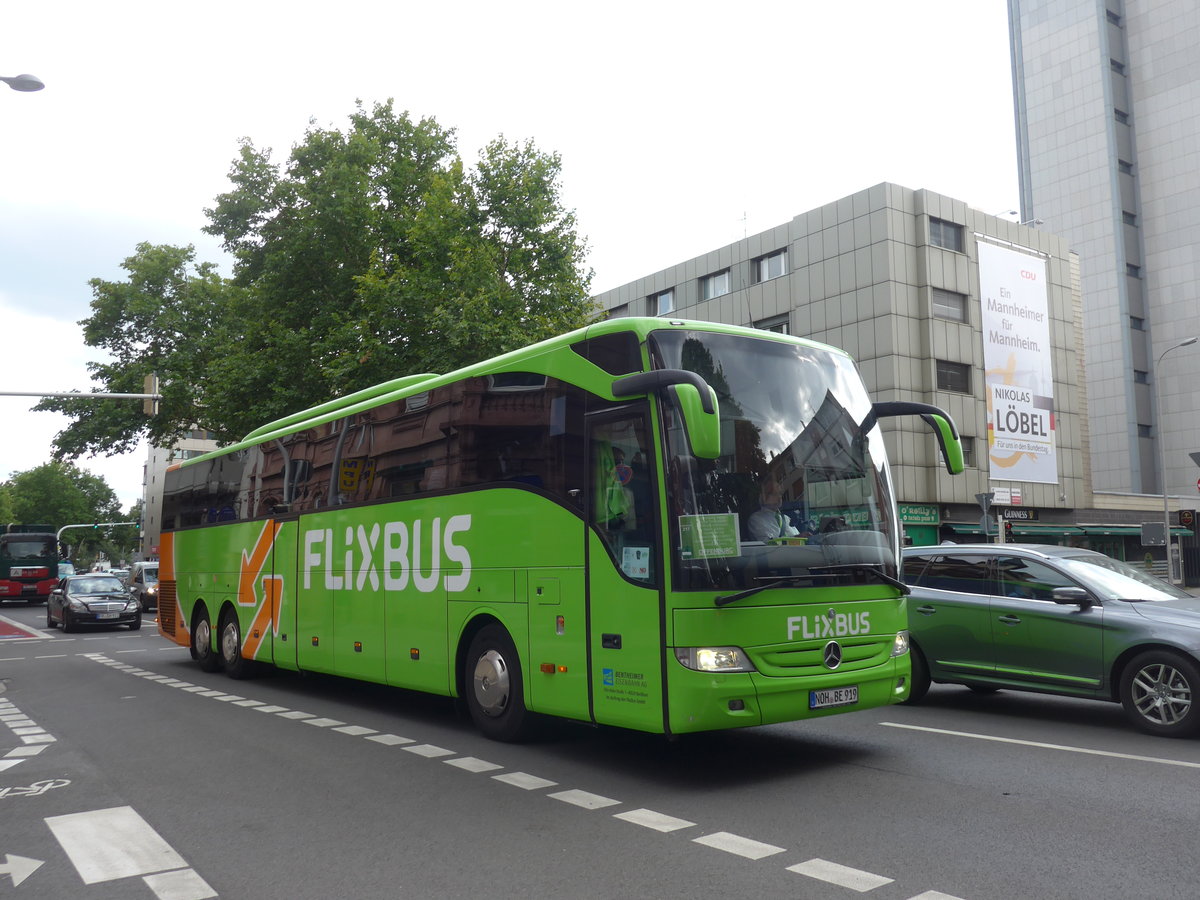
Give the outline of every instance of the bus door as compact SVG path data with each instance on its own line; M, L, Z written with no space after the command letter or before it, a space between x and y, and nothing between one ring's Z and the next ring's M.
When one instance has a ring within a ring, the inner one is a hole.
M663 633L661 529L653 441L645 403L590 415L586 426L588 498L585 507L590 670L593 717L598 723L655 731L663 728Z

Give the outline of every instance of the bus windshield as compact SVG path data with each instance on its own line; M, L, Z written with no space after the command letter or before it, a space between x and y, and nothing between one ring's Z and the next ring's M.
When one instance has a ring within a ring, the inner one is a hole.
M674 583L679 590L736 590L778 583L802 587L871 582L873 574L896 578L898 553L892 489L879 428L861 432L872 406L853 361L846 355L800 341L682 330L659 330L649 336L654 367L696 371L716 390L720 406L721 454L715 461L692 457L682 421L671 407L665 411L666 469Z

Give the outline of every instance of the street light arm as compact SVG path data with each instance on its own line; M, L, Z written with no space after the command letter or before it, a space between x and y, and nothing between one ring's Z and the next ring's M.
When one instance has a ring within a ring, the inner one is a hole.
M1158 423L1157 436L1156 436L1160 451L1160 476L1162 484L1163 505L1164 541L1166 556L1168 583L1175 584L1172 566L1171 551L1171 532L1167 475L1167 460L1164 436L1162 427L1163 413L1161 406L1161 397L1158 389L1163 359L1171 351L1195 344L1200 340L1200 336L1193 336L1167 348L1158 356L1154 376L1154 397Z
M14 76L0 76L0 81L6 83L14 90L22 92L33 92L41 90L45 87L44 83L34 75L28 74L21 74Z

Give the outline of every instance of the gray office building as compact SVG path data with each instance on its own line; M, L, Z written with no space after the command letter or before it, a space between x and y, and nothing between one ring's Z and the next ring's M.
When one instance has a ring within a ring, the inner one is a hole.
M1090 413L1092 474L1097 490L1152 494L1165 490L1195 506L1199 470L1188 454L1200 449L1200 345L1178 346L1200 332L1200 49L1200 3L1191 0L1009 0L1022 219L1063 237L1080 258Z

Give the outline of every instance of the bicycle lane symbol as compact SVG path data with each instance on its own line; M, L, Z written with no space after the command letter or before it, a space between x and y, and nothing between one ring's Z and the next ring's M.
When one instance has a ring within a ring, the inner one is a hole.
M66 786L72 783L67 779L50 779L34 782L27 786L0 787L0 799L12 796L35 796L43 794L52 789Z

